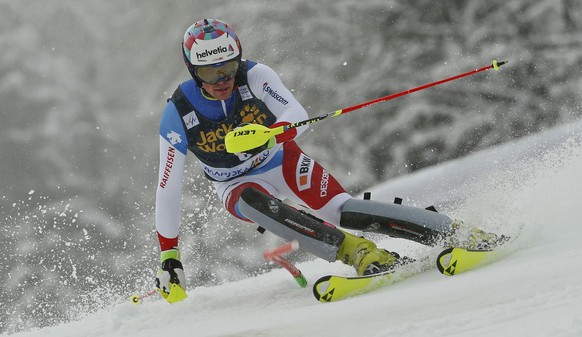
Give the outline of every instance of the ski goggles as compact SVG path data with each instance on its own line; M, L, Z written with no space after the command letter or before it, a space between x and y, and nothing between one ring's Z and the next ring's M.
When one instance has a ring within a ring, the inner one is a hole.
M197 78L206 83L211 84L215 84L221 81L227 81L235 77L239 67L239 63L237 59L233 60L211 65L197 66L195 73Z

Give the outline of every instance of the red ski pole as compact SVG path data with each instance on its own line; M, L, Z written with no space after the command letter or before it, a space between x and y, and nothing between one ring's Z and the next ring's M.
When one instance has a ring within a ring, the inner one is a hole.
M426 84L413 88L389 95L355 105L326 113L315 117L288 125L280 126L272 129L259 124L248 124L229 132L225 138L225 143L227 152L232 153L244 152L262 145L275 136L283 133L288 130L317 122L330 117L334 117L367 107L378 103L390 100L438 85L491 69L499 70L499 67L507 63L507 61L500 61L494 60L490 65L454 76Z
M297 268L289 261L280 255L289 253L298 249L299 247L298 241L294 240L272 250L265 251L263 255L265 260L274 262L278 264L285 269L290 272L293 277L302 288L306 287L308 283L301 271Z

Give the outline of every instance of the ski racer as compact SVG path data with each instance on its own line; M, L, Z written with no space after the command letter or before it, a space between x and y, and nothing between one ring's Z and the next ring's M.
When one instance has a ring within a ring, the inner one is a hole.
M156 197L155 220L161 252L161 268L156 275L156 285L163 297L167 299L173 286L186 287L183 266L181 262L178 238L181 215L181 199L184 171L188 150L196 157L206 177L211 180L216 193L229 213L241 220L254 223L286 240L297 240L301 249L330 262L338 260L354 267L358 275L373 274L391 269L403 260L398 254L376 246L372 241L349 233L339 228L376 232L412 240L429 245L435 244L436 240L451 234L459 225L446 216L431 210L353 198L330 173L311 157L302 151L294 140L307 130L307 126L291 129L271 139L263 145L245 153L230 153L226 151L224 139L227 133L242 125L256 123L272 128L304 120L309 117L306 111L285 86L276 72L266 65L242 58L242 49L240 41L232 27L220 20L205 19L195 23L186 30L182 43L182 56L192 78L179 85L165 107L160 125L160 165ZM289 205L285 200L301 206L307 211ZM494 235L485 239L495 240Z

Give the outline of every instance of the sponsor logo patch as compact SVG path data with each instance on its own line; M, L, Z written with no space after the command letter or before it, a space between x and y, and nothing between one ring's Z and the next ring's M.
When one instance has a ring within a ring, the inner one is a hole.
M238 90L243 101L245 101L253 98L253 97L249 90L247 85L241 85L243 86L239 86Z
M311 183L312 173L314 165L314 161L309 157L302 153L298 161L297 165L296 174L296 179L298 190L301 191L311 188Z
M314 230L303 225L297 222L292 220L293 219L286 218L284 221L288 224L294 227L308 235L311 236L315 237L317 234Z
M177 144L182 142L181 136L180 134L175 132L176 131L171 131L166 135L169 142L173 145Z
M183 119L188 130L196 126L200 123L195 112L193 111L187 114L188 115L183 116Z
M242 123L254 123L263 125L264 124L266 119L267 119L267 115L263 113L254 105L246 104L242 109L240 112L240 116L242 117Z
M199 149L205 152L210 153L221 152L226 151L226 147L224 143L224 139L229 132L233 129L233 124L221 124L218 128L214 130L204 131L200 131L196 145Z
M225 53L229 50L226 47L222 46L218 46L217 48L210 50L206 49L204 52L200 53L196 52L196 55L197 59L202 59L212 55L216 55L221 53Z
M166 158L166 162L160 183L160 188L165 188L169 180L173 165L175 156L175 148L169 146Z
M269 86L268 82L264 82L266 83L263 83L263 91L264 91L272 97L279 102L284 105L287 105L288 103L289 102L276 91L274 90Z
M326 197L328 193L327 192L329 181L329 173L325 171L323 171L323 172L320 184L320 197Z

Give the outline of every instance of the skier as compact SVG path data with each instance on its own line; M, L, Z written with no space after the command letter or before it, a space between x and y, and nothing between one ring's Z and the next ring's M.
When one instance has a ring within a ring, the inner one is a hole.
M159 178L156 195L156 226L161 252L162 265L156 276L156 285L164 298L170 296L171 286L177 285L185 289L185 279L178 246L178 236L181 213L181 194L187 150L195 155L206 177L211 180L215 191L227 210L238 219L253 223L287 240L297 240L302 249L330 262L338 260L355 268L359 276L390 270L404 260L396 253L377 247L374 242L342 230L337 227L381 233L413 240L430 246L455 231L459 224L444 215L430 210L353 198L327 170L300 149L294 140L306 130L307 126L291 129L249 152L232 154L226 151L224 139L227 133L242 125L256 123L272 128L297 122L308 118L307 112L284 85L276 72L266 65L243 59L241 43L232 27L220 20L204 19L193 24L185 32L182 43L182 56L192 78L180 84L169 100L161 117ZM289 206L290 202L306 208L308 212ZM485 235L492 243L497 237Z

